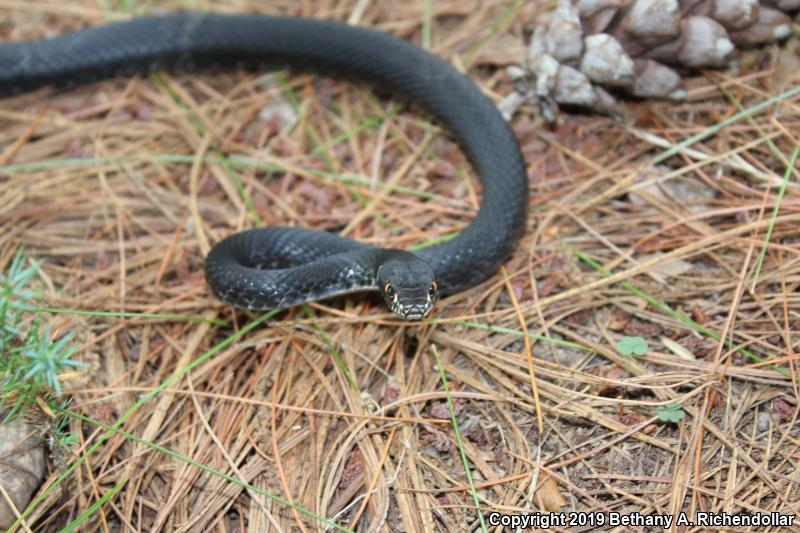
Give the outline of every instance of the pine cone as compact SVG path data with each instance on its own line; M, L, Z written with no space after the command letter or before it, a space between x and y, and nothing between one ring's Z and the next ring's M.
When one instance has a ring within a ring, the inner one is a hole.
M752 46L787 38L793 29L789 11L800 9L800 0L559 0L558 7L535 29L523 64L527 67L509 67L509 74L517 89L499 105L507 119L523 104L530 101L538 104L547 120L555 120L559 104L581 106L597 112L618 115L618 104L607 88L637 97L682 100L686 95L681 77L676 69L725 66L729 62L736 47Z

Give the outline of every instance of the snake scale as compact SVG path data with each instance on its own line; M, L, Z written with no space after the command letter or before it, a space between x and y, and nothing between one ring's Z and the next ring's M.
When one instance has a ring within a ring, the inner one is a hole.
M178 71L212 69L289 69L324 74L369 84L418 106L442 124L469 158L481 181L483 200L474 220L451 240L413 252L378 247L322 231L284 227L259 228L236 233L215 244L205 259L206 283L218 298L232 305L252 309L282 308L351 292L379 290L390 309L403 318L416 319L427 317L437 296L459 292L489 278L509 256L524 230L528 188L523 157L512 132L493 104L471 80L434 55L406 41L378 31L324 20L251 14L179 13L144 17L82 30L43 40L0 43L0 95L11 95L47 86L66 88L107 78L163 70Z

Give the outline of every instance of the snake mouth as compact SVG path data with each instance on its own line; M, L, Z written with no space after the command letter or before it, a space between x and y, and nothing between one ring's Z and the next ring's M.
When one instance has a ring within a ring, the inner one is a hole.
M419 304L407 304L405 305L399 304L391 309L397 315L406 320L420 320L426 318L430 313L433 307L431 301Z

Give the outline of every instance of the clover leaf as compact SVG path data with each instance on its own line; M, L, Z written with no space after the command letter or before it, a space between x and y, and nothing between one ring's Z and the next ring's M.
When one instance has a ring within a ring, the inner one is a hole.
M656 411L659 420L666 422L678 422L686 416L680 404L672 403L657 408Z
M625 356L629 356L633 354L640 356L642 356L648 351L648 346L644 338L637 336L625 336L617 342L616 346L619 353Z

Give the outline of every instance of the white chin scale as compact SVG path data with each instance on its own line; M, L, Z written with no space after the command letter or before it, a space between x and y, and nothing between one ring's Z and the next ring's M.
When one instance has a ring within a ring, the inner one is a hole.
M425 304L411 304L405 306L395 301L391 307L391 311L400 317L407 320L420 320L426 318L430 313L432 309L432 303L429 299Z

